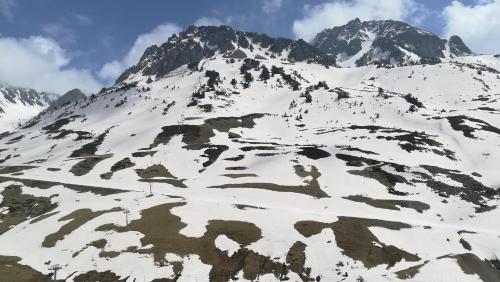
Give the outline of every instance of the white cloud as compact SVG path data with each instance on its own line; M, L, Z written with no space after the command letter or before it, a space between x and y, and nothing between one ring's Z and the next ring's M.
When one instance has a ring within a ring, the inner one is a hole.
M334 1L314 6L304 6L304 18L294 21L293 27L293 31L295 35L308 41L312 39L318 33L324 29L342 25L355 18L359 18L362 20L380 20L384 19L405 20L412 22L422 20L422 16L426 14L426 12L421 4L419 4L413 0L380 0L376 1L370 0L355 0L351 1Z
M263 8L262 8L265 13L269 14L273 13L277 11L281 8L283 4L283 0L264 0Z
M173 34L182 30L178 25L170 23L166 23L158 26L148 33L139 35L131 49L130 49L123 59L106 63L101 69L98 74L100 78L108 83L112 82L124 71L131 66L137 64L146 49L153 45L159 45L167 41L168 38Z
M74 88L78 88L87 93L94 92L100 89L101 85L94 77L90 71L85 69L68 68L71 58L67 56L66 51L59 46L53 39L47 37L37 36L30 36L32 37L19 39L16 38L0 37L0 55L0 80L12 85L34 88L40 91L45 91L59 93L63 93Z
M13 18L13 14L12 16L11 10L15 4L14 1L15 0L0 0L0 13L5 17L10 20L14 19Z
M209 17L203 17L198 19L197 19L194 24L196 26L220 26L225 24L225 22L217 18Z
M456 34L462 37L467 45L475 52L490 53L496 53L500 52L500 0L478 0L475 5L469 6L464 5L458 1L454 1L444 9L443 14L446 21L445 30L445 34L448 36Z

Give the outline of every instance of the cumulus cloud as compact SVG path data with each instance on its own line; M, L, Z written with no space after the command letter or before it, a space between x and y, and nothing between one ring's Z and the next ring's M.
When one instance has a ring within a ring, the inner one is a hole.
M102 87L101 83L97 81L90 71L86 69L69 68L68 66L71 60L66 51L54 40L48 37L38 36L33 36L26 38L20 38L0 37L0 74L0 81L13 85L33 88L42 91L58 93L63 93L74 88L78 88L87 93L95 92Z
M273 13L277 11L281 8L283 4L283 0L264 0L263 9L263 11L268 14L269 14Z
M112 82L124 71L131 66L137 64L146 49L152 45L159 45L167 41L167 40L172 34L180 32L182 30L178 25L170 23L166 23L158 26L148 33L139 35L132 47L127 53L124 58L106 63L101 69L98 74L100 78L108 83Z
M462 37L467 45L475 52L488 53L500 53L500 0L479 0L473 5L467 6L457 1L454 1L444 9L443 14L446 22L445 29L445 34L448 36L456 34Z
M380 0L376 1L368 0L355 0L351 1L334 1L314 6L305 5L304 10L304 18L294 21L293 26L293 31L295 35L308 41L312 39L318 33L324 29L342 25L357 17L363 20L380 20L384 19L403 20L413 22L422 20L422 15L427 14L422 5L413 0Z

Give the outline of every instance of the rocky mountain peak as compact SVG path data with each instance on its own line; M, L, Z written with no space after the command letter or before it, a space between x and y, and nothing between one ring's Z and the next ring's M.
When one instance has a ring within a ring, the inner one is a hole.
M335 65L334 58L325 54L321 51L303 40L294 40L282 38L274 38L262 33L244 32L236 30L228 26L190 26L186 30L172 36L160 46L155 45L148 48L144 53L139 63L129 69L118 78L117 83L121 82L136 74L147 76L161 77L180 66L196 63L204 59L220 54L227 58L243 59L252 54L256 48L263 50L266 56L275 58L280 57L292 62L301 61L308 61L328 65Z
M350 21L346 24L346 27L350 29L359 29L361 28L363 23L362 22L359 18L356 18Z
M371 21L363 21L355 19L342 26L326 29L318 34L313 40L311 44L326 53L335 56L340 66L348 67L370 65L401 65L431 63L438 63L447 57L468 55L472 53L458 36L453 36L449 41L400 21L389 20Z
M263 33L243 32L224 25L220 26L190 26L185 30L177 34L172 35L165 43L147 48L137 65L133 66L127 70L117 79L116 83L123 82L137 76L147 76L153 78L159 78L184 65L194 65L205 59L220 55L230 59L244 59L258 55L261 59L276 58L291 62L308 62L331 66L336 65L344 67L350 67L372 65L385 65L394 66L416 64L433 64L441 62L446 58L468 55L471 51L458 36L453 36L448 40L412 26L404 22L391 20L363 21L358 18L349 21L346 25L327 29L321 32L309 43L301 39L295 40L284 38L273 38Z
M449 38L448 42L450 51L450 53L455 55L458 56L468 55L472 53L472 51L468 48L460 37L456 35L454 35Z
M79 89L75 88L67 92L60 97L72 97L83 98L87 96Z
M86 98L86 96L81 90L77 89L74 89L67 92L63 95L53 102L47 110L52 110L69 104Z

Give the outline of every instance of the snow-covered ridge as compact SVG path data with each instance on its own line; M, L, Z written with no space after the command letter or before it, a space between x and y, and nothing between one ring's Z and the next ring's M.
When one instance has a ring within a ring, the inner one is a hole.
M379 21L363 21L355 19L343 26L326 29L318 34L313 40L311 44L326 53L336 56L339 65L355 66L378 65L400 65L438 63L452 57L471 55L471 51L458 36L452 36L449 40L441 38L431 33L398 21L387 20Z
M212 57L217 54L224 54L226 58L243 59L256 49L262 53L262 58L277 58L292 62L302 62L306 61L326 65L336 65L333 57L329 56L302 40L294 40L282 38L273 38L261 33L244 32L235 30L228 26L191 26L185 31L175 34L160 46L151 46L146 50L139 63L129 69L116 80L121 82L137 74L150 76L158 78L183 65L196 64L202 60Z
M38 92L32 89L16 87L10 86L4 83L0 83L0 132L8 131L16 127L37 115L42 110L46 108L59 97L55 94L42 92Z

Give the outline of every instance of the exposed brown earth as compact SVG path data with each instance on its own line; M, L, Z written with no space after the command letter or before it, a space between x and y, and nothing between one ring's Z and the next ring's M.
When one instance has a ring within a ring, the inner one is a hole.
M35 270L28 266L22 265L17 263L22 259L18 257L8 256L0 256L0 281L11 282L37 282L52 281L51 275L45 275Z
M0 210L6 209L6 212L0 213L0 234L4 233L14 226L27 220L27 219L37 217L47 213L55 209L58 205L52 203L50 198L46 197L37 197L23 193L20 185L10 185L4 189L1 193L3 199L0 205Z
M93 211L89 209L83 209L77 210L59 219L60 222L65 221L70 221L62 226L57 232L47 235L41 245L46 248L54 247L59 240L63 240L66 235L70 234L81 226L90 221L104 214L114 212L123 211L120 207L107 210L99 211Z
M430 209L429 205L418 201L400 200L390 200L374 199L367 197L358 195L354 196L349 196L344 198L352 201L364 203L371 206L378 208L394 210L400 210L400 208L406 208L413 209L418 212L421 213L426 210Z
M323 229L328 228L332 229L335 235L335 240L338 247L342 249L345 255L355 260L360 261L368 268L372 268L386 263L389 269L391 267L401 260L410 261L420 261L419 257L391 245L386 245L377 238L369 229L369 227L380 227L395 230L399 230L403 228L411 228L411 226L403 223L377 220L346 217L339 217L338 221L331 223L324 223L312 221L303 221L295 224L295 228L305 237L310 237L319 234Z

